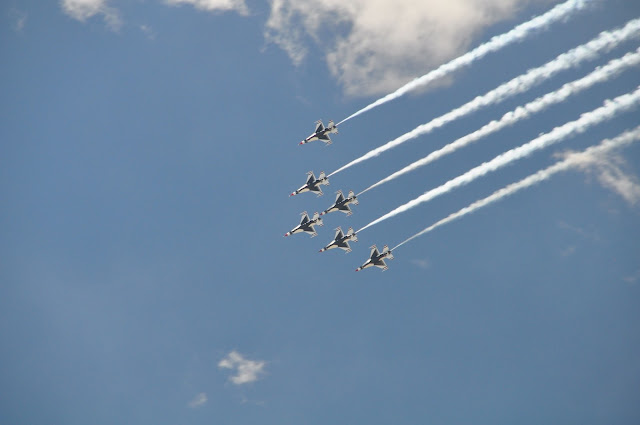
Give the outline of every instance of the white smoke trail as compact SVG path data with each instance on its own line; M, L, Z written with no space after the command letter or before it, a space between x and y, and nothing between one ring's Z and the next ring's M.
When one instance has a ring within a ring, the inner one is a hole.
M596 59L602 53L610 50L629 39L640 35L640 17L629 22L623 27L616 30L602 32L594 39L567 52L560 55L551 61L539 67L531 69L485 94L477 97L465 104L416 128L352 161L333 172L329 176L336 174L354 165L374 157L407 141L432 131L452 121L489 105L497 103L507 98L526 91L532 87L547 80L559 72L580 65L583 61Z
M513 124L564 100L571 96L589 88L598 83L610 80L627 68L640 64L640 47L635 52L631 52L620 58L612 60L604 66L598 68L586 76L566 84L559 89L536 99L507 113L501 119L492 121L476 131L464 136L419 160L390 175L357 194L358 196L374 188L397 178L418 168L431 163L445 156L488 135Z
M523 145L505 152L499 155L490 161L486 162L451 180L427 192L415 199L393 210L368 224L355 233L359 233L363 230L410 209L418 205L429 201L456 188L469 183L516 160L523 158L539 150L572 136L583 132L592 126L612 118L618 113L631 109L640 101L640 86L634 92L622 95L612 100L606 100L602 106L590 112L582 114L580 118L555 128L550 132L542 135Z
M393 248L393 250L420 236L421 236L445 224L455 220L509 196L523 189L527 188L550 178L557 173L565 171L580 165L583 158L597 156L601 155L613 149L623 147L632 143L640 139L640 127L636 127L635 129L627 131L612 139L606 139L597 146L593 146L580 153L571 154L566 159L527 177L520 181L509 185L495 192L486 198L479 200L439 221L410 237Z
M376 107L399 97L410 91L423 86L479 59L491 52L496 51L512 43L523 40L537 30L545 28L554 22L569 17L572 13L585 7L589 2L585 0L570 0L556 6L547 12L515 27L508 32L494 37L487 42L418 78L408 83L394 92L379 99L341 121L338 125Z

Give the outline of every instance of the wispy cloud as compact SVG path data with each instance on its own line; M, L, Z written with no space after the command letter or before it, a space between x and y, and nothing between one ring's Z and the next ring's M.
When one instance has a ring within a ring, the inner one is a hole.
M62 0L61 3L62 8L65 13L74 19L83 22L97 15L101 15L110 29L117 32L122 26L122 20L119 13L115 8L108 6L107 0Z
M150 40L154 40L156 36L155 31L148 25L144 24L139 26L140 31Z
M226 12L235 11L241 15L248 16L249 11L244 0L165 0L166 3L170 5L191 5L198 9L210 12Z
M60 0L61 7L67 15L79 21L84 22L95 16L101 15L109 28L114 31L119 31L123 24L123 21L118 10L110 5L111 0ZM234 11L244 16L249 15L249 10L244 0L164 0L165 4L173 6L184 5L190 5L198 9L210 12L218 12L222 13L227 12ZM139 27L145 34L148 38L153 39L155 34L148 25L140 25Z
M430 263L428 260L424 259L415 259L411 261L414 265L422 269L427 269L430 267Z
M569 231L574 233L580 236L585 239L589 239L595 241L599 241L600 237L596 231L594 230L589 231L577 226L568 223L564 221L557 222L557 227L560 229ZM568 156L568 153L558 154L554 155L554 157L558 157L565 158Z
M9 12L9 17L13 23L13 30L17 32L21 32L24 28L26 24L28 17L27 12L15 8L11 8Z
M232 351L218 363L218 367L222 369L230 369L233 374L230 378L231 382L237 385L240 385L253 382L259 379L260 375L264 374L265 361L256 361L247 359L240 353L234 350Z
M623 280L628 283L631 284L636 284L639 280L640 282L640 270L639 268L636 272L628 276L623 277Z
M566 155L574 155L574 160L578 168L589 175L594 176L601 185L619 195L628 203L633 206L640 204L640 182L637 176L628 171L629 167L625 159L618 153L611 152L604 155L599 155L579 154L571 153Z
M300 64L309 53L324 57L332 74L342 83L347 93L351 95L368 95L386 93L402 85L424 71L442 63L467 50L476 36L483 30L494 23L513 17L527 3L540 3L549 4L548 0L456 0L398 0L394 1L374 0L272 0L271 14L266 25L266 38L286 51L294 63Z
M197 408L202 406L207 403L208 399L206 393L203 392L198 394L188 403L188 407L193 408Z
M576 246L574 245L572 245L560 251L560 256L563 257L567 257L573 255L576 251Z

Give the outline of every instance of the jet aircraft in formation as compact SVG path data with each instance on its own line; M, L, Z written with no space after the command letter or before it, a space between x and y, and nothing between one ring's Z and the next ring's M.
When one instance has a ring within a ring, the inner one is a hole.
M341 211L348 216L352 214L349 204L358 205L357 197L353 191L349 191L347 198L339 189L334 204L319 214L315 212L311 220L306 211L302 213L301 223L283 236L287 236L298 233L308 233L313 237L318 236L314 225L323 226L321 215L337 211ZM350 227L346 234L338 226L334 239L318 252L322 252L339 247L347 253L351 252L349 241L357 242L356 232ZM321 140L327 145L332 143L329 134L338 134L337 125L330 119L326 128L320 119L316 124L315 132L299 143L301 145L316 140ZM317 179L312 171L309 171L306 183L298 189L290 194L291 197L304 192L313 192L319 196L323 195L320 185L329 185L328 177L322 171ZM355 270L357 271L374 266L386 271L388 267L384 260L394 258L389 248L385 245L381 254L373 244L369 259Z
M330 133L337 134L339 130L332 120L329 121L327 127L325 128L321 120L316 121L316 128L313 134L312 134L298 144L301 145L308 143L315 140L320 140L326 144L326 145L330 145L332 142L329 136Z
M319 215L327 214L336 211L340 211L344 212L348 216L352 214L349 204L359 205L358 204L357 198L353 191L349 191L348 196L345 198L341 190L336 192L337 194L336 200L332 206L328 208Z
M305 184L298 189L294 192L293 192L288 196L294 196L300 193L307 192L313 192L317 194L318 197L324 195L319 185L329 185L329 180L326 176L324 171L320 173L319 177L317 179L312 171L307 172L308 178Z
M315 212L313 218L309 220L309 217L306 211L301 213L302 216L300 224L294 228L290 231L284 234L285 237L294 234L303 232L311 234L311 238L317 236L317 233L314 227L316 225L323 226L322 217L321 219L318 213L319 212Z
M333 241L332 241L318 252L323 252L335 248L339 248L345 250L347 253L352 252L348 242L350 240L356 242L357 238L356 234L350 226L345 236L340 226L336 230L336 234Z
M371 251L370 258L366 262L354 271L359 271L366 268L375 266L380 268L384 271L388 269L388 267L385 262L383 258L387 258L391 260L394 259L392 253L389 249L387 245L384 246L381 254L375 245L371 246Z

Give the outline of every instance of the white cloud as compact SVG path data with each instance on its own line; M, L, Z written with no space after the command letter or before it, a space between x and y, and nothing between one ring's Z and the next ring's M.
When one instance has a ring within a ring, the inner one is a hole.
M430 263L428 260L424 259L415 259L411 261L415 266L416 266L423 269L427 269L430 267Z
M194 398L194 399L189 402L188 405L191 408L197 408L203 406L208 400L206 393L198 393Z
M174 5L189 4L199 9L211 12L222 12L235 11L242 15L248 15L248 9L244 0L165 0L167 4Z
M313 55L323 55L331 72L351 95L369 95L385 93L400 86L411 79L467 50L475 36L490 25L513 16L519 8L530 2L550 3L550 0L421 0L350 0L272 0L271 14L266 25L266 39L284 49L295 64L300 64L309 53L308 42L314 42Z
M566 230L574 233L580 236L585 239L590 239L595 241L599 241L600 237L595 230L586 230L580 227L573 225L561 220L557 222L557 227L563 230Z
M139 28L146 37L151 40L154 40L156 35L154 31L149 25L143 24L144 25L140 25Z
M623 280L628 283L631 284L636 284L639 280L640 282L640 269L631 275L623 277Z
M28 18L27 12L13 8L9 12L9 16L13 22L13 29L17 32L21 32L25 26Z
M628 166L625 160L621 155L614 153L592 155L581 153L569 153L565 156L571 157L577 168L595 177L602 186L618 194L627 202L632 205L637 205L640 201L640 182L634 174L627 172Z
M239 385L256 381L264 372L265 361L255 361L246 359L243 355L234 350L232 351L217 364L219 368L231 369L236 374L230 377L231 382L237 385Z
M567 257L573 255L576 251L576 246L574 245L572 245L560 251L560 256L565 257Z
M65 13L75 19L83 22L92 17L98 15L102 15L108 27L115 31L118 31L122 25L122 21L117 10L107 5L107 0L62 0L61 5Z

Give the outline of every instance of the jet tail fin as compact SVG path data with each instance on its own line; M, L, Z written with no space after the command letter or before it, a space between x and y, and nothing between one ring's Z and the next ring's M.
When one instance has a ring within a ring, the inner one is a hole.
M305 211L301 213L301 219L300 224L303 224L308 222L309 220L308 216L307 211Z

